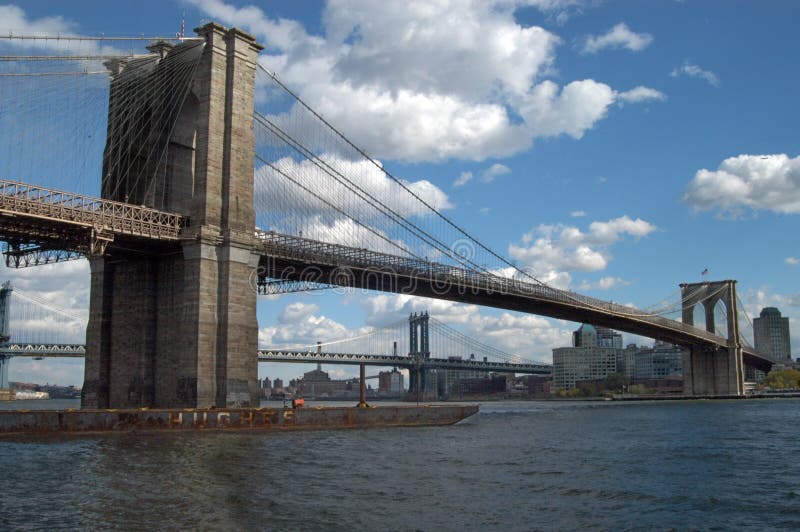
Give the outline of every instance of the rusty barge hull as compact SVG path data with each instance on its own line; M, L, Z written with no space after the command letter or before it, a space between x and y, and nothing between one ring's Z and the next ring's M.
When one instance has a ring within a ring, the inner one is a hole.
M14 410L0 411L0 435L28 435L102 433L108 432L219 431L319 430L452 425L478 412L478 405L396 406L367 408L347 407L316 407L296 409L278 408L188 409L110 409L88 410Z

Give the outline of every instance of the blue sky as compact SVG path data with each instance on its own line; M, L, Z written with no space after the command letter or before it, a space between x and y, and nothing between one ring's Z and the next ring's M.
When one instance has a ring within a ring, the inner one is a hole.
M800 313L798 218L800 211L800 164L797 97L800 38L794 26L800 11L797 2L532 0L409 2L338 1L324 2L245 2L217 0L114 2L40 1L0 6L0 33L46 31L94 35L174 35L185 11L187 32L205 20L243 27L268 46L261 60L313 105L324 106L325 93L337 95L337 107L326 109L325 116L396 174L412 182L427 180L447 196L453 207L446 213L495 249L554 285L643 308L676 293L679 282L737 278L741 297L750 315L771 304L792 318L792 333ZM551 348L568 344L572 323L443 302L361 292L343 295L314 293L260 300L259 319L262 342L287 343L333 339L397 320L411 311L425 309L475 337L514 354L549 361ZM81 308L89 287L86 266L57 265L42 272L1 272L27 289L40 288L63 306ZM79 382L79 368L46 361L14 361L11 378ZM261 367L262 375L297 376L305 367ZM335 375L352 372L338 367Z

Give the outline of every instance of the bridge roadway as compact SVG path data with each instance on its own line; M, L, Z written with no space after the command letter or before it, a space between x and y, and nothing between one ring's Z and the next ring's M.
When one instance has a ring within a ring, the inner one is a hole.
M325 284L416 295L505 309L602 326L664 341L687 348L700 346L711 350L728 347L728 340L709 332L669 319L633 308L530 282L497 276L487 272L467 269L413 258L323 242L271 232L255 231L260 250L259 282L263 287L269 279ZM0 179L0 239L12 244L6 259L15 261L15 266L27 265L31 254L55 250L85 254L102 253L109 241L124 246L125 237L151 242L157 251L159 242L176 243L180 238L184 221L181 216L139 206L99 199ZM743 347L743 357L746 364L768 371L774 361L750 347Z
M499 308L602 326L664 341L687 348L699 345L709 349L728 348L727 339L689 325L630 307L535 283L502 277L488 273L379 252L333 244L272 232L258 232L257 237L261 243L260 275L262 283L275 279L360 288L389 292L403 293ZM743 357L746 364L768 371L774 361L750 347L743 347Z
M470 370L480 371L548 375L552 372L552 366L544 364L521 364L464 359L460 360L434 358L424 359L406 356L370 354L332 353L272 350L258 350L258 362L311 363L382 366L413 368L423 367L433 369ZM83 358L86 353L85 344L10 344L0 348L0 355L13 356L59 358Z

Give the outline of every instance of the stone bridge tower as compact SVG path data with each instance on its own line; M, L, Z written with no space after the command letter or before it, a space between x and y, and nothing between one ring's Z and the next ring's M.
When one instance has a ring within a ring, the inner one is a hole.
M109 133L104 158L103 197L138 204L144 204L183 215L187 222L179 245L132 249L111 245L102 256L91 258L91 290L84 386L82 396L82 408L258 406L256 293L248 281L258 259L254 249L254 148L253 115L256 60L261 47L248 33L211 23L195 30L204 41L190 50L188 44L160 43L149 48L156 53L145 69L131 62L109 65L112 75L109 109ZM159 113L160 98L182 98L167 128ZM136 139L165 146L163 159L143 159ZM147 92L127 93L140 82L155 78L164 70L160 84ZM165 81L177 71L188 77L184 86L171 88ZM150 184L143 188L135 172L150 172ZM138 75L142 78L123 85L113 81ZM137 131L121 123L136 116ZM179 62L184 67L168 72L168 66ZM124 161L128 174L122 176L119 161Z
M738 301L736 293L736 281L731 280L716 282L681 284L682 308L682 323L694 326L694 311L697 304L701 304L704 310L707 332L716 333L715 308L718 302L722 301L725 305L728 346L724 348L712 349L695 346L684 352L683 365L684 395L737 395L744 394L744 370L742 348L738 319Z

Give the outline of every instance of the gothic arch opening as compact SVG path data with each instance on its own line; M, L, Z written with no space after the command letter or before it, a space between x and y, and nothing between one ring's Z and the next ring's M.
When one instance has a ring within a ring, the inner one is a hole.
M722 299L718 299L714 306L715 326L715 333L726 338L730 338L730 333L728 321L728 308L726 302Z
M692 310L693 322L693 326L698 329L707 330L706 314L704 305L700 301L694 305Z
M194 196L195 178L195 158L197 135L197 121L199 109L199 101L193 92L189 92L179 114L170 138L168 153L168 160L164 190L163 204L166 209L188 215L190 214L191 200Z

